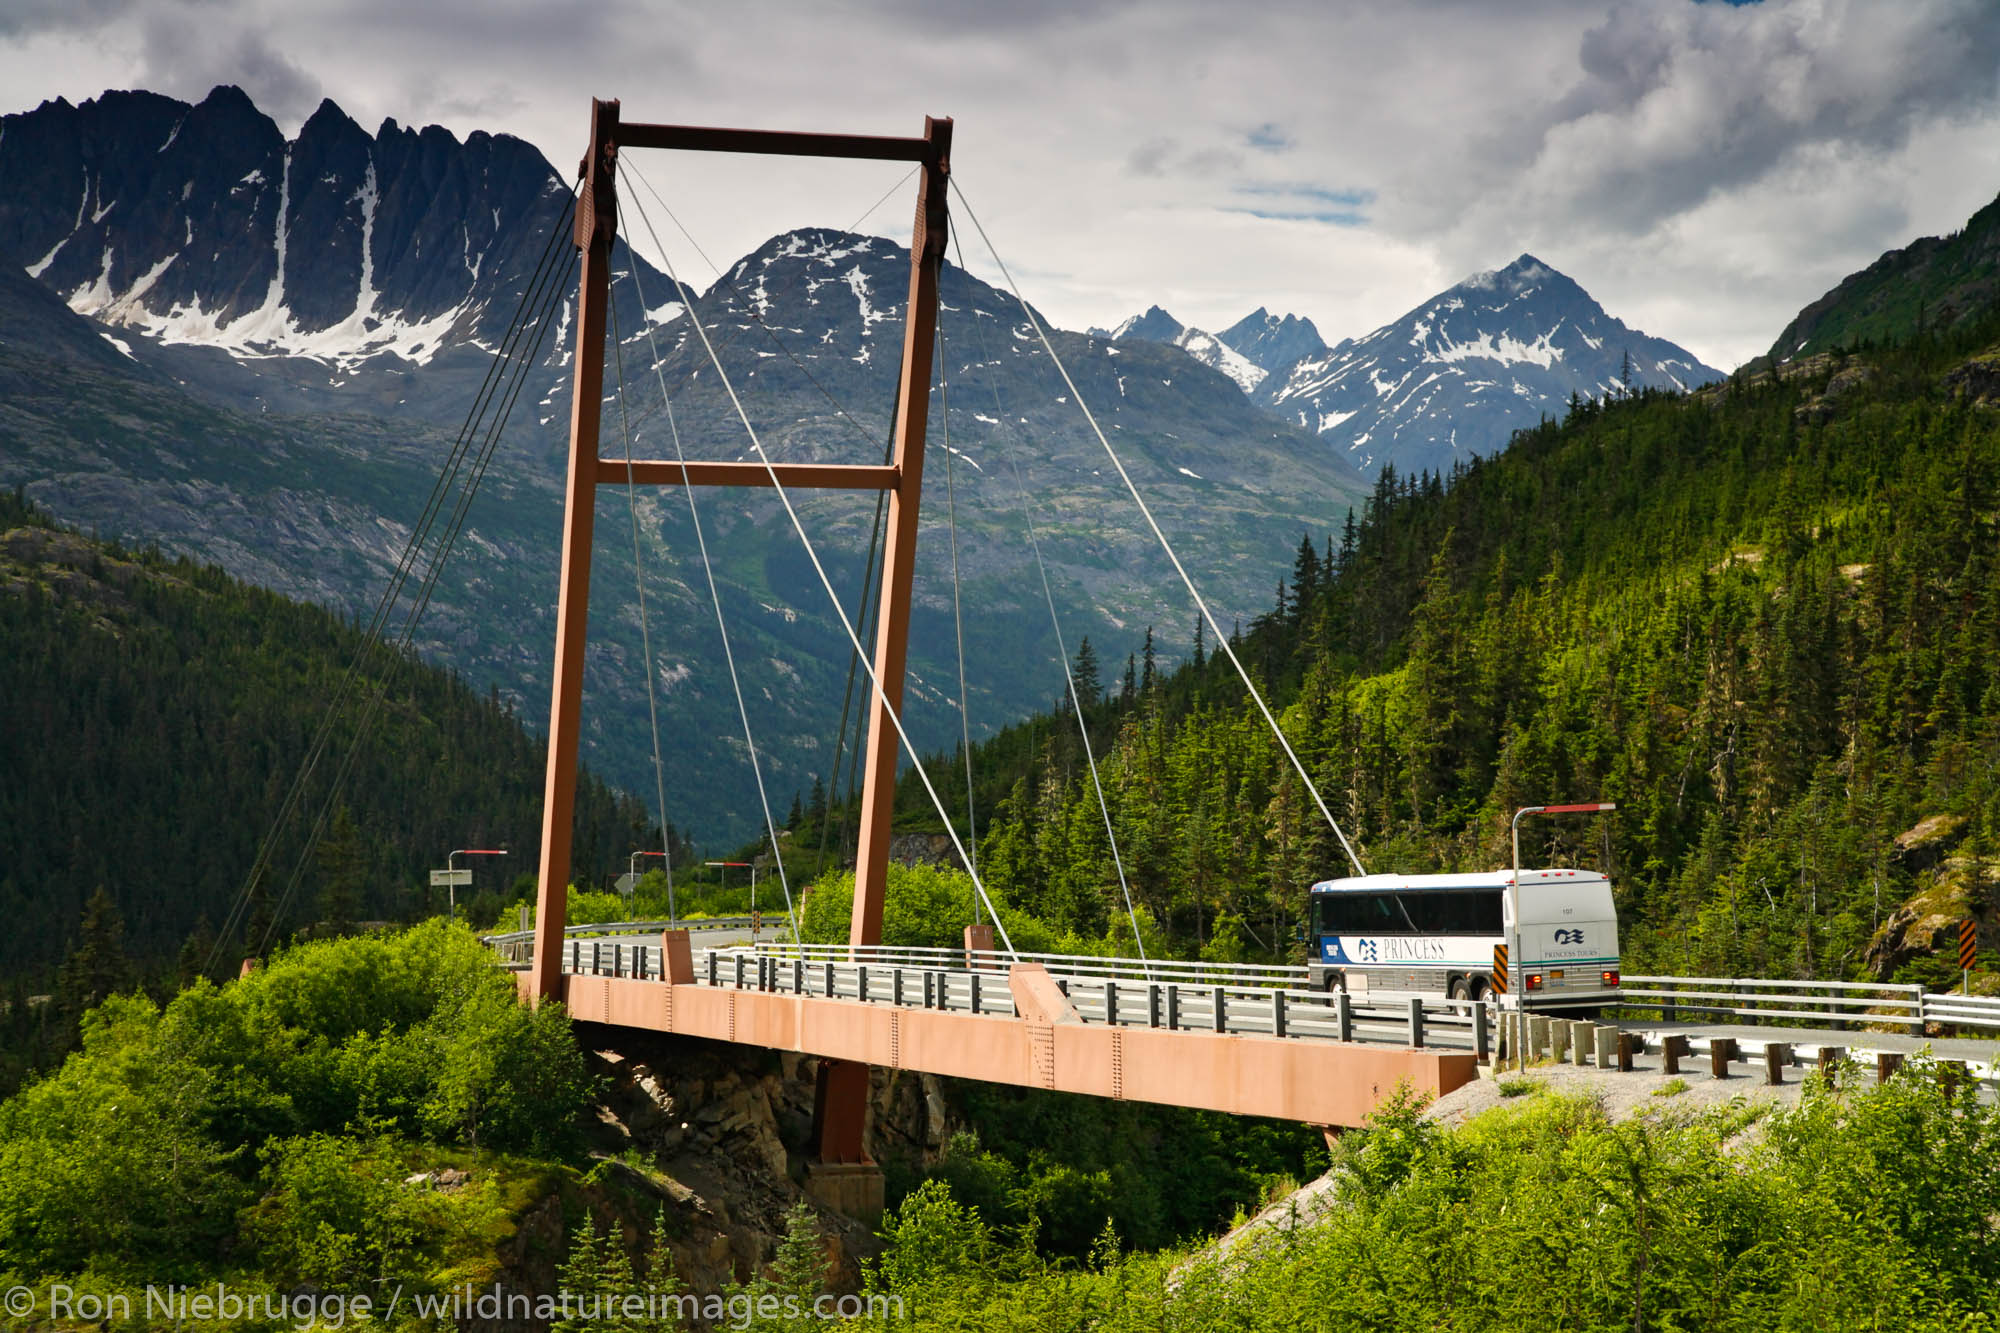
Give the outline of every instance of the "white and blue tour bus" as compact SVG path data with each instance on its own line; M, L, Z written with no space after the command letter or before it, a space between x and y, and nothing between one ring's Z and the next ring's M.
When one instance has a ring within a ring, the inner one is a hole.
M1307 937L1311 983L1315 989L1441 993L1456 999L1480 999L1497 994L1505 1007L1592 1009L1617 1002L1621 951L1610 883L1601 873L1583 870L1531 869L1466 874L1376 875L1322 881L1311 888Z

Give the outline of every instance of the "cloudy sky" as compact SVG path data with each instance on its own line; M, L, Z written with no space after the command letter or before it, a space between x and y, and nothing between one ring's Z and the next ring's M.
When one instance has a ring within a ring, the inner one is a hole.
M290 133L328 96L371 129L382 120L517 133L568 172L580 154L591 95L621 98L626 119L911 134L927 113L956 117L955 176L1029 297L1067 327L1108 324L1157 302L1188 323L1217 330L1259 305L1311 316L1329 340L1365 333L1465 275L1529 252L1573 276L1615 314L1726 369L1765 349L1796 309L1887 248L1956 227L2000 190L2000 5L1988 0L1413 0L1391 5L1282 0L1247 6L1173 0L821 0L813 5L433 0L0 0L0 110L138 86L195 100L220 81L239 84ZM639 164L707 254L725 262L789 225L852 223L907 240L908 193L868 211L902 174L889 166L644 155ZM994 273L967 227L968 266ZM710 275L693 255L677 256L692 278Z

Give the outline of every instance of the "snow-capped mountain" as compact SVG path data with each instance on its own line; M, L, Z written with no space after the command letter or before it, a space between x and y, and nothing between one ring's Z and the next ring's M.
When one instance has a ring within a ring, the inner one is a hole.
M567 187L536 149L513 139L386 126L372 137L328 103L290 141L235 90L221 88L197 106L143 93L117 93L0 119L0 253L14 262L0 284L0 471L65 522L213 561L252 581L358 613L379 596L537 261L573 262ZM1074 402L1081 392L1174 538L1224 617L1256 615L1290 565L1300 532L1331 533L1366 486L1351 466L1173 347L1049 332L1076 386L1065 385L1013 298L949 266L941 281L941 390L932 396L929 520L951 464L975 735L1048 703L1061 679L1019 511L1031 496L1066 630L1108 654L1188 623L1179 587ZM911 257L897 241L810 228L775 236L683 306L669 280L621 251L614 259L617 337L607 345L606 403L602 452L618 458L628 423L638 457L672 456L675 427L691 455L748 456L746 435L693 329L699 319L772 458L877 460L889 431ZM635 791L653 789L636 585L645 577L663 725L678 736L668 798L676 823L718 836L748 836L756 807L684 499L670 490L600 500L584 756L601 773ZM417 634L416 647L534 715L547 691L575 323L564 308L555 340L519 403ZM706 532L773 793L807 789L828 771L846 673L845 640L771 492L704 493ZM927 522L915 595L907 717L920 746L947 746L959 730L948 548ZM793 499L844 596L858 595L874 498L822 491Z
M326 396L372 368L344 405L370 409L368 386L408 399L412 369L485 361L502 337L551 231L569 214L570 190L537 149L514 137L473 133L462 143L441 127L413 130L388 119L372 137L330 101L324 102L291 141L235 87L219 87L195 106L149 92L111 92L74 106L60 99L0 120L0 247L77 311L123 333L127 347L176 375L271 405L326 407ZM453 376L436 375L432 404L444 418L463 407Z
M1299 359L1326 352L1327 346L1310 319L1288 313L1281 318L1270 314L1265 307L1260 308L1218 335L1226 345L1269 373L1282 372Z
M1607 313L1575 282L1525 253L1503 269L1474 275L1380 329L1295 363L1264 381L1252 395L1257 401L1320 435L1367 472L1391 464L1400 472L1447 471L1456 459L1503 450L1514 431L1563 413L1572 395L1594 398L1647 388L1688 389L1723 377L1671 342L1632 329Z
M1268 370L1242 354L1222 339L1199 329L1183 325L1159 306L1154 305L1141 315L1130 317L1112 330L1092 329L1090 335L1115 342L1148 341L1180 347L1196 360L1226 375L1248 394L1265 378Z

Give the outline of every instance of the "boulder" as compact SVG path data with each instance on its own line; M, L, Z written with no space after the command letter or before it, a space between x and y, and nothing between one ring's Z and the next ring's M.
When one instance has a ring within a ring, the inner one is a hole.
M1893 909L1870 941L1865 952L1865 964L1874 977L1885 981L1907 962L1922 955L1956 950L1961 921L1969 917L1980 923L1982 953L1992 948L1994 909L2000 898L2000 861L1955 854L1944 861L1915 895Z

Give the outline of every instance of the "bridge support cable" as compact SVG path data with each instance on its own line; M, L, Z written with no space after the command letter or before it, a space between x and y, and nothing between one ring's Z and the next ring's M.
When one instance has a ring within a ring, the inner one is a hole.
M942 338L940 334L939 387L942 411L941 441L944 448L944 471L946 486L948 542L950 553L952 593L961 725L961 742L967 786L967 850L976 857L977 844L974 782L969 732L969 714L961 601L961 584L955 516L955 495L952 476L952 450L949 440L949 399L948 376L943 368L949 363L942 353ZM978 902L975 898L975 924L979 924ZM971 868L976 870L976 859Z
M746 704L692 484L683 471L683 488L714 612L768 836L779 875L795 945L801 943L798 920ZM649 320L645 330L677 462L685 465L686 458L662 370L652 326ZM622 419L625 409L626 392L615 300L607 302L613 327L614 364ZM643 311L648 308L635 264L629 274ZM629 432L626 437L628 490L631 495L631 459L633 443ZM699 330L702 321L690 301L687 316ZM635 559L638 551L636 503L633 499ZM646 664L650 694L653 665L649 650ZM655 731L656 764L659 745Z
M828 402L840 418L872 445L874 441L854 416L763 319L760 312L754 310L727 270L717 265L642 171L622 158L615 165L620 176L636 180L654 200L698 256L737 298L750 320ZM852 709L857 658L850 657L844 696L828 787L829 802L839 799L842 788L841 773L847 750L847 723ZM887 492L878 492L861 592L858 625L865 635L887 499ZM912 168L844 229L851 234L916 175L920 168ZM856 739L844 806L855 808L855 784L859 781L864 717L856 716ZM833 820L823 817L816 865L823 865ZM883 446L883 465L891 464L894 450L894 408ZM803 266L779 292L785 295L795 288L807 271ZM731 333L721 344L725 350L737 336ZM699 318L690 308L689 319Z
M1165 554L1189 592L1199 612L1215 636L1217 647L1227 656L1251 698L1343 848L1357 875L1366 875L1366 871L1310 775L1204 599L1128 473L1122 461L1078 389L1043 326L1029 306L954 177L950 184L1031 326Z
M1018 956L945 807L922 762L922 758L891 701L873 663L869 661L852 622L841 602L802 522L700 319L691 320L754 450L769 475L771 484L793 527L848 640L867 673L875 700L893 727L903 749L945 827L994 923L1009 956ZM654 242L684 303L692 309L692 296L665 255L655 233ZM650 235L653 229L642 205L635 198L634 205Z
M539 303L551 276L566 267L556 260L561 227L553 227L496 355L489 363L466 418L456 434L425 503L357 647L308 746L306 756L285 795L203 966L209 971L243 918L256 887L270 868L279 836L305 799L305 791L331 743L333 729L344 714L364 663L382 644L379 637L434 529L436 519L463 469L465 456L513 365L526 330L540 327ZM309 857L319 838L316 832L309 839L305 855Z
M529 342L527 359L515 362L511 381L461 488L444 531L432 553L430 564L407 612L395 646L398 652L380 684L367 698L355 732L331 784L305 846L301 850L258 950L261 954L276 933L284 911L296 895L315 850L329 823L362 745L389 692L395 667L413 655L414 632L433 596L442 570L452 553L505 426L534 366L557 305L562 284L552 284L550 298L530 325L537 333ZM561 264L556 271L566 277L571 266Z
M1149 961L1107 799L1088 732L1088 726L1061 628L1050 579L1040 548L1031 503L1015 452L1007 449L1006 456L1015 487L1025 531L1034 558L1057 647L1057 654L1076 719L1091 781L1100 810L1120 889L1134 935L1135 946L1142 964ZM999 404L997 384L995 388L996 415L1002 423L1008 419ZM973 326L982 343L981 357L984 361L983 334L978 331L976 314ZM971 770L968 747L967 773L970 796ZM948 398L946 402L947 436L948 440ZM961 248L960 267L964 268Z
M625 445L626 483L633 553L635 589L642 637L642 659L645 675L657 803L661 827L670 920L679 921L673 877L673 851L664 792L664 772L656 698L655 661L650 642L648 606L644 589L644 571L634 472L634 435L622 362L622 343L614 298L607 303L613 329L613 345L616 350L617 393L622 437ZM630 266L635 288L638 292L642 319L647 308L637 280L637 263ZM652 347L650 320L646 320L650 351Z

